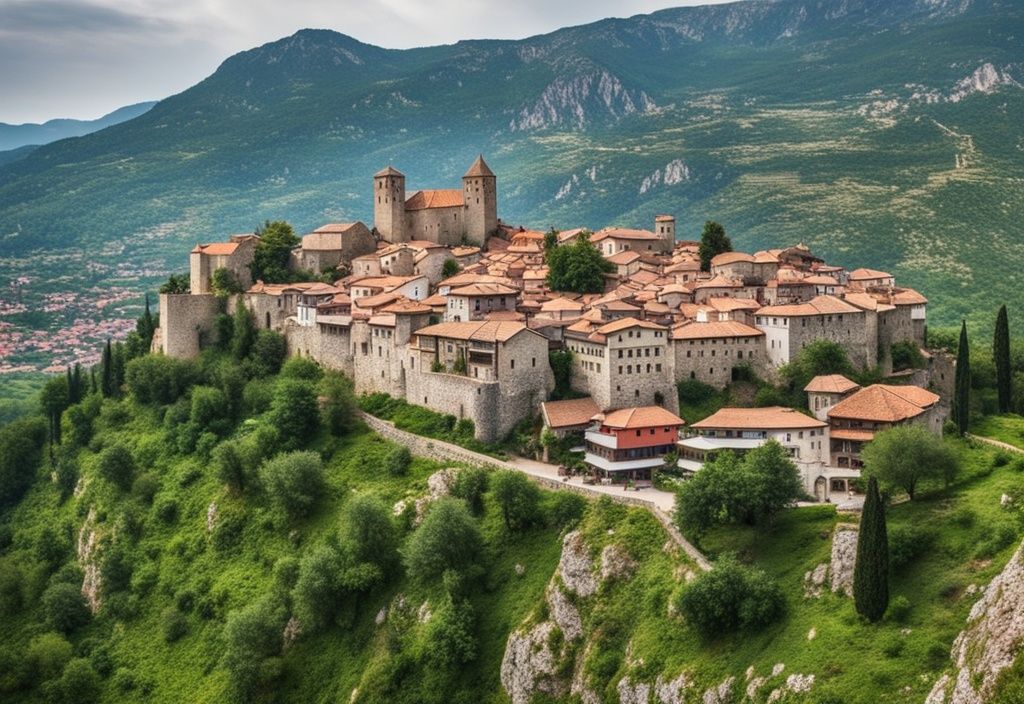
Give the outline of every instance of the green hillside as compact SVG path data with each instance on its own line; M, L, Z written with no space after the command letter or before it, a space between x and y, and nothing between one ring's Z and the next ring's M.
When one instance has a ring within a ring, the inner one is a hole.
M76 341L104 337L87 321L133 317L146 287L185 266L187 247L251 229L266 218L287 218L302 232L329 221L371 219L369 176L388 162L407 173L409 189L452 185L480 151L499 175L499 214L505 221L536 226L647 226L658 211L676 213L681 237L695 237L708 217L724 222L737 247L750 249L806 242L836 264L882 268L930 297L933 326L980 318L993 301L1005 301L1020 316L1018 261L1024 248L1018 215L1024 202L1024 54L1024 9L1004 0L885 2L881 0L754 0L736 4L676 9L571 28L518 41L475 41L402 51L377 48L328 30L309 30L231 57L209 78L131 121L82 138L52 143L0 168L0 279L28 278L15 289L2 290L0 317L18 335L59 331ZM38 368L85 354L77 348L52 350L34 343L14 345L8 361Z

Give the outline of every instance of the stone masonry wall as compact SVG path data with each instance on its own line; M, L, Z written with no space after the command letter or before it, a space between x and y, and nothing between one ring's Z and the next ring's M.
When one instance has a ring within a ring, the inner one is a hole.
M759 376L763 376L763 368L767 359L765 348L765 335L743 338L722 338L699 340L673 340L670 345L670 357L673 361L672 377L676 382L692 378L721 390L732 381L732 367L747 365Z
M211 294L160 294L159 308L162 346L163 353L169 356L181 358L193 358L199 354L201 345L212 341L216 317L221 311L221 299Z

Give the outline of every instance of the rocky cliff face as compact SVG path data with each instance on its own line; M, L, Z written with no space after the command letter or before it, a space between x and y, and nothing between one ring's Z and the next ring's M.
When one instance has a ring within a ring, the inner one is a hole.
M983 704L992 696L998 676L1013 663L1024 647L1024 543L1022 543L1004 569L988 586L969 614L967 626L954 641L951 652L954 671L941 677L936 683L924 704Z

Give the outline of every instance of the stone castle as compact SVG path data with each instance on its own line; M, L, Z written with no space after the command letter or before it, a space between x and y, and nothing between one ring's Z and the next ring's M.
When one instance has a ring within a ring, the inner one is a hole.
M160 328L153 345L169 355L189 358L214 341L216 316L242 301L259 327L284 334L289 354L309 357L352 378L357 394L380 392L474 423L477 438L490 442L504 438L524 418L561 416L565 423L547 423L556 433L585 427L593 413L633 407L678 408L677 383L693 380L720 389L736 379L754 375L770 379L812 342L825 338L841 345L856 368L892 372L892 349L898 345L924 346L927 299L883 272L829 265L803 245L754 253L724 252L711 260L710 271L702 271L696 242L677 240L674 216L658 215L651 230L609 227L593 232L582 227L556 233L558 246L586 236L610 265L602 294L555 292L548 287L544 232L507 225L497 218L497 178L480 156L465 174L461 190L419 191L406 198L404 175L390 166L373 176L374 225L331 223L303 236L291 259L296 270L335 271L331 282L269 283L251 280L250 268L259 238L237 234L225 242L197 246L190 254L191 292L160 297ZM860 473L849 441L826 447L812 432L811 450L794 443L792 453L824 457L808 472L807 489L824 497ZM556 349L571 352L572 390L590 398L577 419L546 402L555 384L548 354ZM929 369L899 373L948 395L953 370L942 357L929 357ZM219 268L229 271L245 290L235 296L218 296L211 281ZM804 439L803 429L780 436Z

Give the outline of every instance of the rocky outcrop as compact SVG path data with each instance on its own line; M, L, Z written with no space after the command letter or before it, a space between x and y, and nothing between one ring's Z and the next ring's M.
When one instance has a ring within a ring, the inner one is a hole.
M857 542L859 534L857 524L838 524L834 529L830 562L817 565L814 569L806 573L804 579L804 597L813 598L820 597L826 585L835 593L852 596L854 570L856 559Z
M503 686L513 704L528 704L536 693L543 693L553 696L563 696L568 688L564 680L557 676L557 657L551 648L552 634L557 626L553 621L544 621L525 632L519 631L513 632L509 637L501 666L500 677Z
M83 573L82 593L92 613L97 613L101 606L101 576L99 562L99 537L96 528L96 511L91 507L79 532L76 547L76 556Z
M717 685L710 687L704 692L701 700L702 704L731 704L733 696L733 690L736 678L731 676L725 679Z
M990 698L999 675L1011 665L1024 647L1024 544L1022 544L999 575L995 577L972 608L965 628L954 641L951 652L955 670L938 680L926 700L926 704L981 704Z
M560 586L551 583L547 591L547 601L551 617L561 630L564 637L567 641L573 641L583 635L582 619L578 609L568 598Z
M563 548L557 572L567 590L581 597L587 597L592 595L597 591L599 579L595 576L589 550L584 541L582 534L577 531L573 531L566 535L563 541Z
M414 525L419 525L425 516L427 509L432 502L450 494L457 477L458 469L448 468L436 472L428 477L427 484L428 494L416 499L404 499L397 502L393 507L393 515L398 516L404 512L411 500L415 508Z
M600 571L601 579L604 581L621 577L627 577L631 575L636 568L636 564L624 549L620 546L616 544L609 544L602 550Z
M614 121L628 115L653 111L657 107L652 99L643 91L627 87L617 76L602 68L586 63L573 72L556 77L541 93L533 103L522 108L509 123L510 131L529 131L558 126L581 128L588 124L601 121Z

